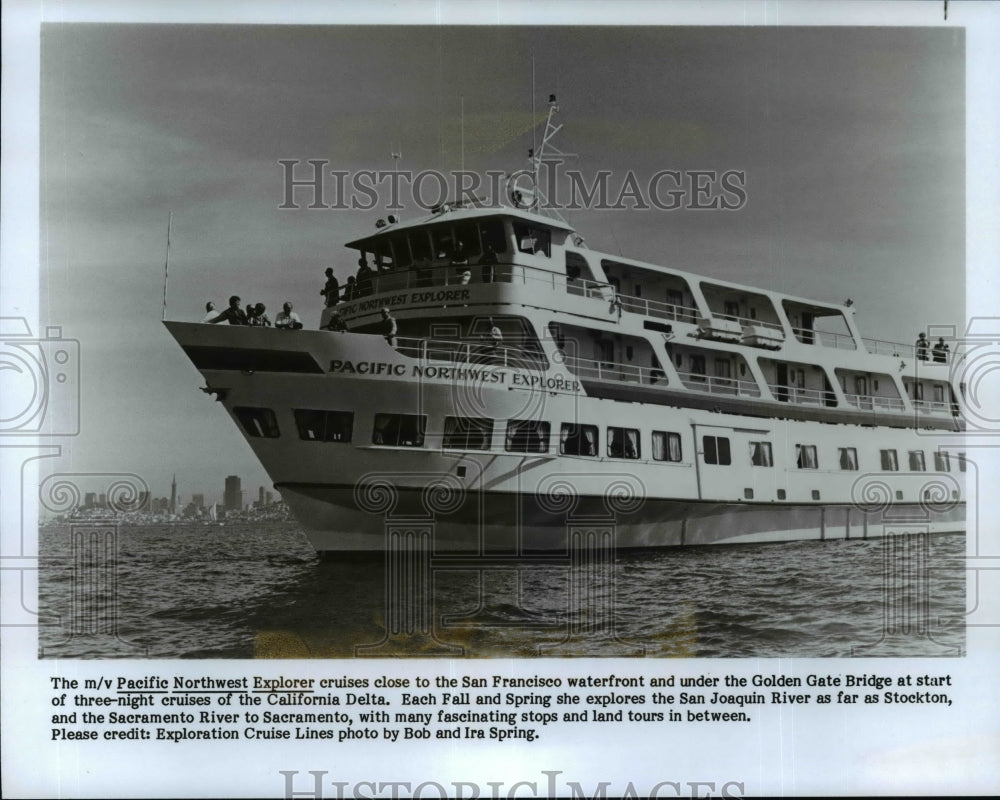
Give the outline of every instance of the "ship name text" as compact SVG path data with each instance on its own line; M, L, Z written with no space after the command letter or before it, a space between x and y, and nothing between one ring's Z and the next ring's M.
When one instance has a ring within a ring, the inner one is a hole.
M426 365L412 365L407 370L407 365L399 363L333 359L330 363L329 373L392 377L426 378L459 381L565 392L579 392L579 382L558 376L550 376L498 369Z

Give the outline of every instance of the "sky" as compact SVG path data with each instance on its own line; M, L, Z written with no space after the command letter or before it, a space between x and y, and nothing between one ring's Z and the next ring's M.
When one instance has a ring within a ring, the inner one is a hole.
M603 169L647 179L659 169L745 171L747 204L737 211L577 210L567 217L594 249L825 301L853 298L863 336L907 342L925 325L963 325L965 289L965 42L961 28L671 28L405 27L46 24L41 40L41 320L80 342L80 434L67 443L62 471L138 473L156 496L166 496L175 472L182 502L196 491L220 499L226 474L239 474L250 499L268 479L223 408L198 390L204 381L160 323L168 220L171 216L167 319L200 320L207 299L222 307L233 292L274 310L289 298L309 326L318 322L325 266L345 277L355 259L342 245L368 232L384 210L283 209L282 159L326 159L336 170L393 169L392 151L401 152L399 169L517 170L532 143L532 59L538 135L549 92L559 97L559 150L578 155L568 165L589 176Z

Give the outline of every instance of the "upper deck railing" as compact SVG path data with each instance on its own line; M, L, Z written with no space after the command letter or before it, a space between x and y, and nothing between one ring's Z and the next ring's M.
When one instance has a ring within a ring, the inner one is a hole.
M652 318L696 324L702 312L696 307L659 301L620 293L610 283L572 277L563 273L526 265L449 263L435 266L417 266L372 272L355 283L353 291L348 297L346 286L341 288L341 296L345 303L396 291L440 287L456 288L473 284L507 283L544 288L573 295L600 300L608 304L606 310L609 314L627 312ZM951 354L934 353L930 343L921 356L914 345L862 337L863 348L870 354L919 359L931 363L947 363ZM797 342L844 350L858 350L858 344L852 335L792 327ZM783 326L777 323L710 311L711 318L733 321L744 327L758 327L784 335Z

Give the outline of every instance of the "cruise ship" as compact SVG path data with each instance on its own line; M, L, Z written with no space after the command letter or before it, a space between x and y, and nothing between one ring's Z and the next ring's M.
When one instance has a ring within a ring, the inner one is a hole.
M413 220L379 220L370 233L346 244L366 266L349 295L324 311L318 330L164 322L205 381L203 390L221 402L320 553L385 550L392 526L411 524L431 533L433 552L483 554L567 553L570 531L596 525L612 531L615 548L870 538L898 532L964 532L966 454L940 445L964 429L964 388L952 378L952 354L932 343L904 344L862 338L851 302L824 302L592 250L571 226L523 192L512 192L508 203L488 205L472 200L444 204Z

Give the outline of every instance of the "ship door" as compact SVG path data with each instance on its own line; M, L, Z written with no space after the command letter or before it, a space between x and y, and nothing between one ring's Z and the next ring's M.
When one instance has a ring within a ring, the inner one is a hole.
M777 376L776 380L777 386L776 395L776 399L782 402L788 402L788 369L786 364L782 363L777 363Z

